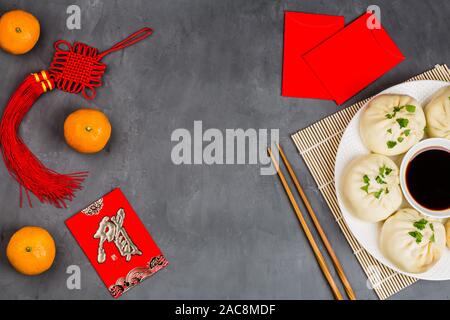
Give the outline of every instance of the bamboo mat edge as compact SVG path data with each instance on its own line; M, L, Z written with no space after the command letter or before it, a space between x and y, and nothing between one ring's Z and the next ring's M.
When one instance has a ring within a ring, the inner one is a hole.
M335 191L334 178L334 166L337 149L343 133L353 116L371 98L367 98L333 114L291 135L292 139L310 172L336 221L347 240L352 250L366 275L371 286L381 300L386 299L418 281L418 279L400 274L387 267L371 256L357 241L348 228L343 219L339 208ZM409 79L406 81L423 80L433 80L450 81L450 71L446 64L437 65L433 68Z

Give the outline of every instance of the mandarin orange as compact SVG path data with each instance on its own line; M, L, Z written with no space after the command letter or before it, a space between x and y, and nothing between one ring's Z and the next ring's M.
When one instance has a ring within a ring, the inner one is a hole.
M19 272L26 275L38 275L48 270L53 263L56 252L55 243L51 235L44 229L40 227L26 226L14 233L7 246L7 257L13 267Z
M0 47L7 52L17 55L26 53L32 49L38 41L40 34L40 25L38 20L31 14L22 10L13 10L4 14L0 19Z
M92 109L79 109L68 116L65 121L64 126L64 133L65 139L68 145L77 151L83 153L95 153L101 151L107 143L111 134L111 125L108 119L104 113L98 110Z

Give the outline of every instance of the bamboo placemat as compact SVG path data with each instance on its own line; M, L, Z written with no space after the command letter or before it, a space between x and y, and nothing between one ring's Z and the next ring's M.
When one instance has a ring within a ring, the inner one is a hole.
M339 208L335 191L334 176L334 167L337 150L344 131L354 115L370 98L368 98L350 106L312 125L293 134L292 138L300 154L304 160L328 205L333 215L367 276L372 287L380 299L384 300L416 282L418 279L400 274L387 267L371 256L357 241L348 228L343 219ZM437 65L432 69L407 80L435 80L450 81L450 71L446 65Z

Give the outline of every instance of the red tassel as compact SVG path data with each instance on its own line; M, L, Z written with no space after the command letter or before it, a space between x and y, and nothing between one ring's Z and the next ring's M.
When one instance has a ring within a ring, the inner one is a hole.
M5 109L0 125L0 141L3 158L10 175L20 184L20 204L22 207L22 186L24 189L31 207L31 202L28 191L31 191L42 203L50 203L57 207L66 207L65 201L70 201L74 196L75 191L81 189L81 185L88 172L80 172L67 175L61 174L45 167L33 154L24 143L18 134L19 127L24 117L32 107L34 103L44 92L54 89L54 81L48 78L48 73L43 71L39 74L33 74L28 76L11 97Z

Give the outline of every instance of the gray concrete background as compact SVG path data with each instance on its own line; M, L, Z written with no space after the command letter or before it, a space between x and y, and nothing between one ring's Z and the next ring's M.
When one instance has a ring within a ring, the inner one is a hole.
M90 175L82 190L67 210L59 210L34 200L34 208L18 208L18 186L8 175L4 165L0 164L0 299L110 299L109 293L64 224L64 220L115 187L120 186L171 263L169 267L127 293L122 299L331 299L332 295L277 178L259 175L259 167L254 165L176 166L171 163L171 132L178 128L193 129L193 120L202 120L204 128L279 128L282 143L360 299L376 299L376 295L366 287L366 278L289 137L294 132L340 109L331 101L291 99L280 97L283 35L283 10L292 10L339 15L344 15L347 23L359 16L371 4L380 5L382 12L382 22L408 59L353 98L345 106L404 80L439 63L449 63L450 2L446 0L422 1L343 1L187 0L121 1L44 0L40 1L0 1L1 12L18 7L33 12L41 21L42 35L36 49L24 56L12 56L0 51L0 69L2 76L0 103L3 107L11 93L27 73L47 68L52 55L52 44L56 39L79 40L104 50L145 24L156 30L151 39L104 59L109 66L104 85L93 102L87 102L80 96L57 92L45 95L33 108L20 129L31 150L48 166L60 172L90 170ZM56 239L58 254L52 270L38 277L24 277L15 272L6 261L5 248L12 233L23 225L38 225L47 228ZM80 106L100 108L109 115L113 128L111 143L104 152L87 156L76 153L65 144L62 130L65 117ZM449 282L419 282L396 295L394 299L428 298L449 299ZM78 4L82 10L82 30L70 31L65 27L66 9L69 4ZM67 290L65 269L72 264L80 265L82 290Z

